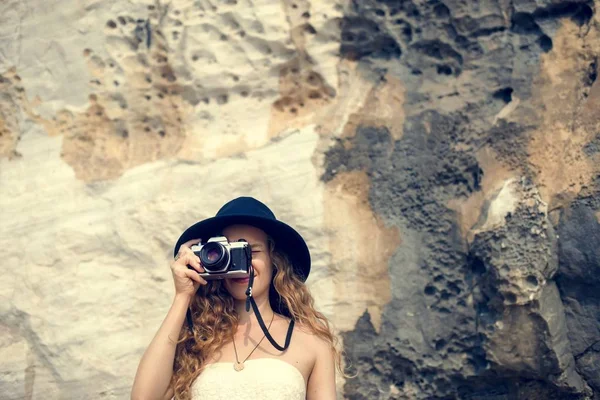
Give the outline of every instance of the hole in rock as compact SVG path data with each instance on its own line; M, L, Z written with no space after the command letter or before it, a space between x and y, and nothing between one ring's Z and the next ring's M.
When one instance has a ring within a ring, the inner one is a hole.
M505 102L505 103L509 103L512 101L512 97L513 89L510 87L505 87L507 88L500 89L496 91L493 95L494 98L499 99Z
M446 341L444 339L440 339L435 341L435 349L439 351L440 350L446 346Z
M409 42L412 40L412 30L411 26L407 26L402 29L402 33L405 38L406 41Z
M587 82L586 82L588 86L589 86L593 85L597 78L598 74L598 65L597 60L594 60L590 65L588 70L589 70Z
M593 15L593 11L591 7L586 4L579 4L577 9L572 17L573 21L579 26L587 25L591 19Z
M538 40L538 42L542 50L546 53L552 50L553 46L553 44L552 40L549 36L545 35L542 35Z
M511 31L512 30L517 33L522 34L539 33L540 29L536 22L531 14L527 13L515 13L512 19Z
M401 56L402 52L399 46L394 39L389 37L385 37L382 42L381 51L386 58L398 58Z
M539 283L537 278L533 275L528 275L526 279L527 283L534 287L537 287Z
M319 79L318 75L314 72L311 72L307 78L307 81L310 85L315 86L319 83Z
M228 101L228 95L226 94L222 94L217 97L217 103L221 105L224 104L226 104Z
M517 298L515 294L511 292L507 292L504 296L506 300L508 303L513 304L517 301Z
M461 293L461 290L459 286L454 282L449 282L447 286L448 288L452 293L459 294Z
M472 257L470 264L471 270L474 274L480 275L485 273L486 269L485 265L481 259L477 257Z
M435 294L437 290L436 289L433 285L427 285L424 289L424 293L427 295L431 296Z
M442 3L438 4L434 7L434 13L436 17L441 19L446 18L450 15L450 11L447 6L446 6Z
M310 24L305 24L304 29L308 34L313 34L313 35L317 33L316 29Z
M452 69L450 66L446 65L438 65L437 68L437 73L441 75L451 75L452 73Z

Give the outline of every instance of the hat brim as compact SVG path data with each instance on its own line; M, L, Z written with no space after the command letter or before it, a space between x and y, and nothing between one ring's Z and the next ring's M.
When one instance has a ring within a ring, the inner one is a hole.
M295 272L303 282L306 281L310 271L311 262L309 249L301 235L294 229L290 226L280 221L255 216L241 215L226 215L213 217L200 221L186 229L177 242L174 249L174 256L178 253L180 246L190 240L195 239L202 239L203 242L210 238L220 234L225 227L235 224L241 224L254 226L262 230L274 239L277 249L286 254L292 263Z

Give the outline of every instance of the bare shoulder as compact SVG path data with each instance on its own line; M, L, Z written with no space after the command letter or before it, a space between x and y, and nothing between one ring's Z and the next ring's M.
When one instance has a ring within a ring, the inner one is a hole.
M309 400L319 399L323 400L336 399L335 372L335 363L332 345L327 339L316 334L308 327L300 325L298 329L298 335L303 343L301 351L310 353L311 358L307 383L307 394L306 398Z
M331 345L328 341L320 337L314 333L310 327L300 324L296 324L294 331L294 335L296 335L301 343L308 348L313 349L317 353L326 352L330 351Z
M296 348L301 349L305 352L308 351L314 353L313 355L315 356L323 352L329 352L331 349L331 344L326 340L316 335L310 326L296 322L294 326L292 341L295 345ZM284 334L289 326L290 319L284 316L278 315L276 319L279 325L280 335Z
M295 325L294 330L294 334L304 339L309 340L313 337L315 336L313 332L310 328L309 326L296 322Z

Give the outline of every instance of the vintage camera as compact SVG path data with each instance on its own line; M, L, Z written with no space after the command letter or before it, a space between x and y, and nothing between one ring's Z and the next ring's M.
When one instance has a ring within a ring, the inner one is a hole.
M248 276L252 258L251 246L243 238L236 242L229 242L226 237L220 236L210 238L206 243L199 245L195 245L190 248L198 258L199 257L205 272L199 274L205 279L244 278Z

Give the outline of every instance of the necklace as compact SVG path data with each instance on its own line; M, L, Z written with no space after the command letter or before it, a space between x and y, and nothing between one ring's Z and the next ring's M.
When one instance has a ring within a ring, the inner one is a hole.
M239 372L240 371L244 369L244 363L253 353L258 347L264 339L266 335L266 332L258 343L252 350L248 356L240 363L238 357L237 351L235 343L235 339L234 337L233 343L236 360L234 364L234 370ZM273 312L272 318L267 329L267 331L268 331L273 321L275 312L274 314Z

